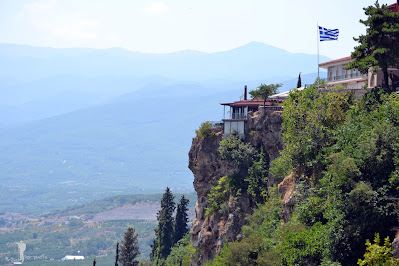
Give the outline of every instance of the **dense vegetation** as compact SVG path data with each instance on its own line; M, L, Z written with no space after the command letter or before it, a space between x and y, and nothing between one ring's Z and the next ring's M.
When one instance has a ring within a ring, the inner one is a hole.
M25 260L24 264L28 262L35 262L45 264L45 260L59 260L67 255L78 255L78 251L86 257L100 256L104 256L104 259L97 259L99 263L109 257L110 266L114 259L116 241L123 239L124 233L129 226L134 227L139 235L138 243L142 255L141 259L148 257L150 250L149 246L154 236L153 230L156 226L156 223L140 220L127 220L107 221L95 223L84 223L83 221L75 219L63 224L53 224L45 226L38 226L31 223L23 228L14 230L6 233L2 233L0 239L0 264L5 264L7 260L18 259L18 249L16 243L22 240L27 246L25 253ZM87 262L82 262L78 265L86 265Z
M399 65L399 29L398 25L399 17L399 12L391 12L386 5L381 5L376 1L375 5L364 8L365 13L367 16L367 20L360 20L360 22L366 26L366 35L361 35L357 38L354 38L359 44L351 55L355 60L349 63L346 69L352 69L356 68L364 74L368 73L371 67L373 71L375 71L380 68L383 74L384 79L383 83L387 87L392 90L396 87L389 86L389 77L388 68Z
M295 191L293 196L296 203L289 219L282 224L282 202L276 188L257 186L262 191L268 191L265 203L261 204L254 214L247 218L248 225L244 227L241 241L225 244L221 254L208 264L215 265L353 265L366 253L366 239L374 239L376 232L383 238L389 237L391 242L395 234L394 228L398 226L399 152L399 93L386 94L382 89L374 89L356 103L351 93L343 93L319 91L314 86L301 91L294 91L284 104L283 121L283 138L285 145L280 157L272 162L270 173L278 182L291 173L295 181ZM245 173L256 164L247 161L248 150L245 145L234 150L242 154L230 153L232 161L239 160L238 168L245 165L239 172ZM240 187L249 190L248 183ZM218 191L212 191L211 196L216 195ZM260 158L259 154L254 158Z
M26 217L20 220L10 220L6 218L0 218L0 264L6 263L7 259L17 258L18 252L16 242L22 241L28 245L25 254L28 258L23 264L47 265L45 259L60 259L66 255L76 255L79 249L81 255L88 257L108 255L103 257L97 257L97 265L111 265L114 259L116 241L123 239L123 234L129 226L133 226L139 236L138 246L139 244L141 254L140 259L149 259L150 245L154 237L155 222L142 220L113 220L98 222L93 221L93 216L128 204L144 203L154 205L159 205L162 194L138 195L120 195L68 208L64 210L53 212L40 217ZM185 201L190 200L187 206L193 211L196 197L195 193L185 194ZM146 215L153 209L146 210L144 206L141 211ZM86 261L76 262L77 265L89 265ZM175 193L178 198L183 195ZM54 265L50 261L48 265Z

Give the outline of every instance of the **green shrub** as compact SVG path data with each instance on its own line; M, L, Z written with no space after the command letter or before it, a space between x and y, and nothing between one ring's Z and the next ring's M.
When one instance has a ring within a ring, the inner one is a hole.
M369 240L366 241L366 252L364 255L364 260L359 259L358 264L362 266L391 266L399 265L399 259L393 258L391 245L390 241L388 237L384 239L384 244L380 247L380 237L378 233L375 233L374 244L371 244Z
M257 156L257 153L255 149L251 144L243 142L238 136L230 136L232 137L225 138L221 141L219 146L218 151L223 159L227 161L231 166L236 168L242 173L246 173L247 169L252 165Z
M221 210L221 207L223 203L227 202L229 197L229 193L228 176L223 176L218 180L218 184L212 188L209 194L208 195L209 199L208 200L209 205L206 209L206 217L208 217L216 212Z
M204 138L211 137L215 136L215 132L212 129L212 123L208 121L207 121L203 123L202 123L199 129L195 131L197 132L195 133L199 136L197 137Z
M278 248L283 261L287 265L320 265L324 257L327 257L330 249L330 226L327 224L323 225L319 222L315 223L309 228L302 224L294 221L292 221L283 228L280 235L281 241Z
M189 237L189 234L187 234L172 247L170 255L167 257L166 262L166 266L186 266L190 265L190 261L195 253L195 248L191 245Z
M248 194L254 198L257 202L261 202L267 195L268 187L267 189L268 181L268 173L269 165L267 157L262 148L259 156L259 160L254 162L252 166L248 169L248 175L245 179L246 182L248 182Z

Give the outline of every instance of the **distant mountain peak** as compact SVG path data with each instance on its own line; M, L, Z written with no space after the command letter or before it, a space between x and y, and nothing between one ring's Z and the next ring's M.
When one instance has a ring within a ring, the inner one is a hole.
M252 52L257 51L261 52L260 51L268 53L272 52L273 53L288 53L287 51L277 47L261 42L260 42L253 41L246 44L236 48L230 51L248 51Z

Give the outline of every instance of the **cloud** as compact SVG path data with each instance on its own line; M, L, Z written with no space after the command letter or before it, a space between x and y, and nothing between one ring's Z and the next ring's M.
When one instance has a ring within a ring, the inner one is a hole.
M58 5L57 0L40 0L30 4L25 4L22 10L18 13L17 18L24 20L30 25L42 31L44 31L52 37L58 37L67 40L84 40L97 38L97 32L100 25L99 21L85 17L85 14L81 12L69 11L62 10Z
M152 15L158 15L163 14L167 12L168 8L165 3L161 2L154 2L147 6L148 7L144 8L144 12L147 14Z

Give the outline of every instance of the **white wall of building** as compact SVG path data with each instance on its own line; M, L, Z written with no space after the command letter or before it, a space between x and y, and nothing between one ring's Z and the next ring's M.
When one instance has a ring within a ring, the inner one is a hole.
M245 133L245 121L224 121L224 135L228 136L229 135L233 134L244 135Z

